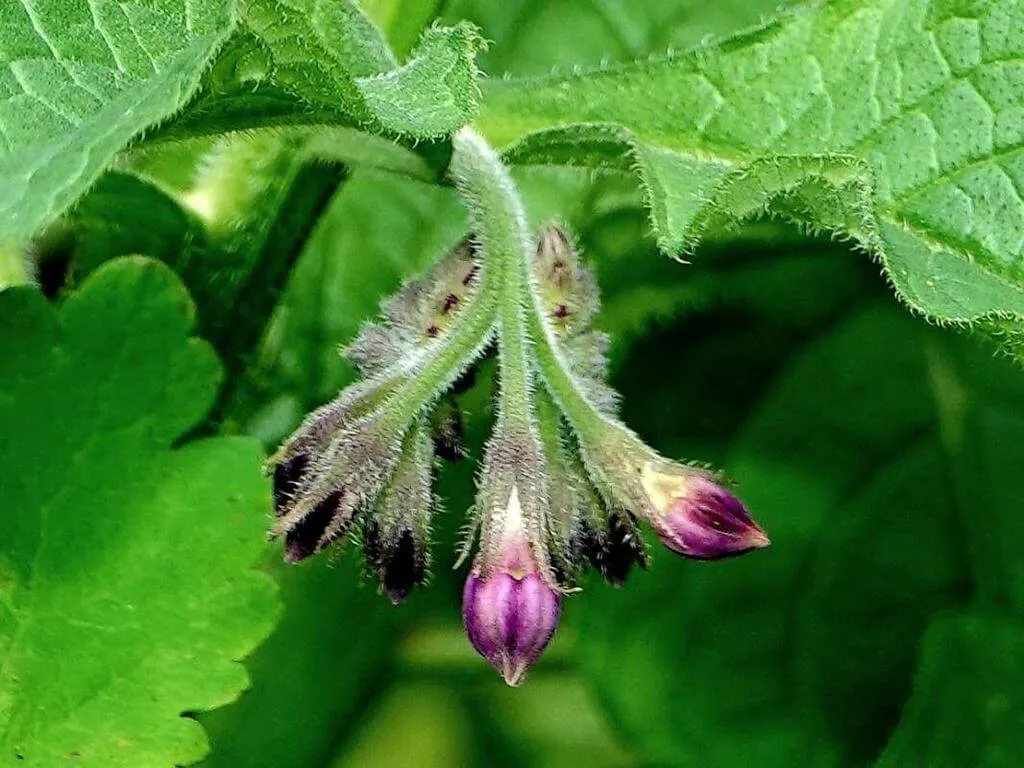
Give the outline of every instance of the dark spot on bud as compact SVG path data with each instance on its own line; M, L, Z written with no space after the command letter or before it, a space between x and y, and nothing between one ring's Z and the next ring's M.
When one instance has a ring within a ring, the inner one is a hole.
M615 512L610 515L607 530L600 536L590 532L583 544L583 550L590 561L608 583L614 586L621 586L627 579L634 563L642 568L647 568L647 555L634 518L629 512Z
M473 263L467 275L463 278L462 283L464 286L468 286L475 278L479 271L479 263Z
M318 544L337 513L339 505L344 492L339 490L333 492L318 504L314 508L309 514L297 523L295 527L286 533L285 542L285 561L291 563L296 563L316 553L319 549ZM343 532L339 530L331 539L335 538Z
M439 329L436 324L432 324L427 327L426 332L427 336L431 338L436 338L439 333Z
M391 552L381 574L381 581L385 594L395 604L403 602L415 586L423 585L425 574L425 565L423 557L419 552L412 531L407 529L402 534L397 545Z
M553 262L552 267L552 272L556 273L560 271L565 269L566 265L564 261L558 259Z
M569 311L567 306L563 304L558 304L553 313L554 317L558 319L566 319L569 315Z
M442 311L446 313L450 312L459 302L459 298L455 294L449 293L445 298L442 305Z
M276 465L273 474L273 497L275 514L279 517L297 489L308 466L309 458L307 454L300 454L287 461Z

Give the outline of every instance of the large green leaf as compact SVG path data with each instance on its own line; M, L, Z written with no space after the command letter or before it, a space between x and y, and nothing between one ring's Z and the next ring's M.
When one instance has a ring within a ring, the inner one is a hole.
M1016 0L945 2L922 0L847 0L798 8L755 31L679 55L574 74L488 82L479 126L517 162L586 164L635 170L640 177L661 246L669 252L691 249L706 230L770 210L809 226L853 236L884 262L891 283L911 306L942 320L965 322L995 313L1024 318L1024 242L1020 237L1024 207L1018 191L1024 178L1024 85L1020 75L1024 38L1024 6Z
M317 108L341 113L354 122L375 131L418 138L430 138L450 134L470 120L477 111L479 95L475 57L483 42L472 24L428 28L405 64L400 67L378 27L350 0L240 0L241 11L246 27L269 53L271 61L270 80Z
M556 3L538 3L531 0L507 0L497 3L486 0L454 0L443 4L443 19L449 24L465 18L480 26L486 38L496 42L481 55L481 67L494 76L510 73L517 75L537 75L559 70L639 59L653 53L662 55L671 50L682 50L713 34L721 35L759 22L762 14L774 11L779 4L774 0L720 0L714 3L703 3L692 0L668 3L658 0L562 0Z
M215 51L232 29L230 0L141 0L133 3L18 0L0 4L0 170L0 240L19 240L29 236L60 213L96 179L117 153L144 129L170 116L189 98Z
M260 476L261 450L253 439L208 439L171 450L175 441L200 419L213 400L219 378L218 361L207 344L188 338L193 322L193 306L179 281L159 262L126 257L102 267L55 313L34 289L12 289L0 295L0 482L4 494L0 521L0 568L3 572L0 617L0 746L5 761L28 766L171 766L199 760L208 748L201 728L180 714L217 707L235 698L248 682L240 661L269 630L278 610L272 581L252 569L266 549L262 537L269 500L268 483Z

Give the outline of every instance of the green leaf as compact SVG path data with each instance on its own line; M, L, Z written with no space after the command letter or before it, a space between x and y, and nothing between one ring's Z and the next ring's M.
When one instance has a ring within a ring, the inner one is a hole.
M0 747L6 760L41 766L72 761L81 766L170 766L197 761L208 748L198 724L179 715L226 704L248 684L240 660L268 633L279 606L271 580L251 569L265 550L262 534L269 502L268 484L260 475L261 452L254 440L237 438L205 440L171 450L176 439L200 419L213 400L219 378L218 363L209 346L189 337L193 308L179 281L159 262L130 258L112 262L95 273L55 314L34 289L12 289L0 295L0 425L0 477L6 514L0 517L0 568L3 572L0 617Z
M915 692L907 706L905 716L878 764L879 768L898 768L909 765L925 765L936 768L955 768L968 765L980 768L1010 768L1019 764L1024 748L1024 664L1019 650L1024 642L1024 626L1000 617L981 613L940 617L928 630L923 643L921 664L915 681Z
M644 189L661 247L672 253L693 248L704 232L769 210L805 225L853 237L881 260L897 292L914 308L945 321L968 322L996 313L1024 319L1024 262L1019 232L1024 222L1024 205L1017 191L1024 178L1024 88L1020 76L1024 6L1016 0L952 3L921 0L847 1L801 7L754 31L676 56L571 75L489 82L478 126L516 162L581 164L635 169Z
M742 428L725 464L751 510L773 538L773 548L759 555L720 563L683 562L662 550L648 574L638 574L624 593L592 590L579 603L582 662L614 714L647 760L660 765L789 765L795 753L810 766L859 765L879 755L908 695L919 639L935 611L966 602L976 562L969 563L962 530L974 509L957 505L931 377L932 347L946 338L887 307L871 303L810 344L769 385L767 395ZM675 434L700 431L699 416L721 398L735 398L735 388L706 386L684 390L694 427L678 426ZM693 362L723 366L738 381L754 387L761 361L746 359L719 342L720 358ZM663 363L660 375L645 378L643 394L654 404L680 396L672 366ZM1013 476L1002 481L1019 495L1022 484ZM663 339L660 360L675 346Z
M484 44L472 24L459 24L450 28L432 27L426 31L405 65L399 66L380 31L356 5L348 0L326 3L319 0L240 0L243 23L271 55L271 80L315 107L345 114L354 122L378 132L420 138L446 136L469 121L477 111L479 93L475 55Z
M86 189L111 162L117 152L148 127L169 117L183 105L197 86L202 72L231 29L230 0L198 0L184 4L177 0L149 0L125 5L110 3L89 5L73 0L56 0L44 4L20 0L4 3L0 13L0 133L0 240L23 240L54 219Z
M497 42L481 55L481 67L493 76L511 73L518 75L541 75L555 69L562 70L611 62L635 60L652 53L663 54L670 50L681 50L696 44L709 35L719 35L758 23L762 14L774 12L778 5L777 0L720 0L714 3L685 0L669 3L658 0L563 0L557 3L538 3L531 0L504 0L500 3L483 0L454 0L444 4L443 20L449 24L464 18L478 25L486 38ZM386 3L371 2L371 6Z

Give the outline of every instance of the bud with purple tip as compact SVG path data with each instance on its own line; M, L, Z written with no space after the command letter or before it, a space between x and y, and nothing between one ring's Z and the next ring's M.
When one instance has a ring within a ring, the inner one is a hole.
M505 528L492 562L482 554L467 580L463 595L463 617L467 636L476 651L495 667L510 686L518 685L549 643L558 623L560 612L560 593L549 584L550 578L539 565L525 534L517 489L513 487L505 520Z
M740 500L733 494L709 475L698 470L688 470L684 472L662 472L648 464L644 469L641 482L655 512L649 520L662 542L670 549L684 556L699 559L716 559L739 555L769 546L770 541L761 527L753 520Z

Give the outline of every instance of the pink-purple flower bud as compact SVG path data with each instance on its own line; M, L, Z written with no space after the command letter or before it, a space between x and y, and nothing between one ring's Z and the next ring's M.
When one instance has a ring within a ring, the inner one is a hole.
M708 475L698 471L681 474L659 472L648 467L643 478L643 484L657 512L651 519L651 523L662 542L670 549L684 556L699 559L716 559L744 554L749 551L769 547L770 540L761 527L753 520L740 500L732 493Z
M502 538L493 563L476 564L466 582L463 595L463 620L468 639L479 654L494 666L510 686L518 685L546 647L554 633L560 616L560 593L549 584L521 529L513 525ZM513 524L519 513L516 492L514 488L509 506Z
M555 630L560 614L560 595L545 583L539 572L532 571L518 577L511 572L496 572L487 577L473 572L466 582L463 601L463 618L469 640L478 653L494 666L510 686L518 685L546 647Z

